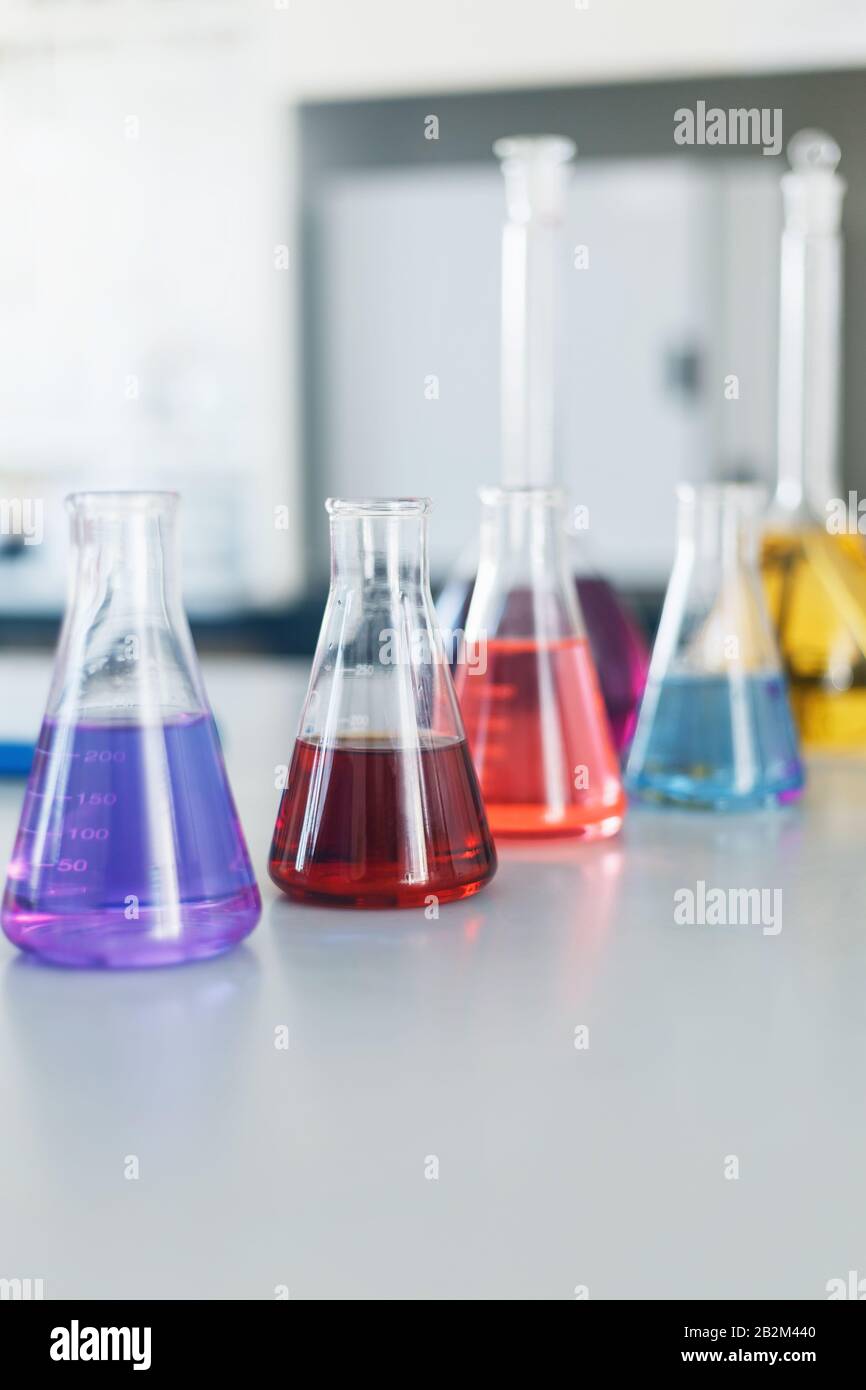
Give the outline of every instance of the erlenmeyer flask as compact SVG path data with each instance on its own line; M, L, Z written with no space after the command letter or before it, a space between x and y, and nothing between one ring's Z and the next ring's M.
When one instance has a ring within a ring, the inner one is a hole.
M749 485L680 486L677 551L651 661L649 677L628 762L625 782L630 793L647 801L738 811L791 800L799 796L804 780L786 686L765 605L757 565L756 518L764 499L763 490Z
M842 499L838 462L841 333L842 242L840 228L845 182L835 170L840 158L839 146L824 132L805 130L795 135L787 148L792 170L782 178L785 218L782 248L778 422L778 488L767 522L762 561L766 597L790 683L792 704L805 745L817 748L866 750L866 551L856 515L851 526Z
M504 487L555 487L555 436L556 318L563 209L570 162L577 151L573 141L559 135L502 138L493 145L505 179L507 214L502 237L501 427L501 479ZM629 744L646 678L649 654L642 634L610 583L579 561L573 565L573 575L615 743L620 752ZM465 629L478 555L477 547L464 551L436 601L443 632L458 633Z
M463 898L476 893L495 873L496 857L430 595L426 541L427 499L329 500L331 544L331 587L287 781L279 809L270 856L270 876L280 888L298 899L363 907L408 907Z
M572 835L592 838L614 834L621 826L625 805L617 758L573 584L565 565L564 496L560 491L542 488L486 489L481 490L482 513L480 561L455 679L469 741L494 835Z
M25 796L2 909L2 929L15 944L54 963L85 966L152 966L213 956L247 935L259 919L261 902L229 788L217 736L180 597L176 561L175 494L118 492L77 494L68 499L73 550L70 594L45 715Z

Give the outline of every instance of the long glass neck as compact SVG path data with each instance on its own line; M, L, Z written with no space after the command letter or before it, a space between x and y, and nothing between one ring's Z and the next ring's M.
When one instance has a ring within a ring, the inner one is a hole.
M776 511L800 518L824 518L827 500L840 494L839 443L839 409L841 365L842 242L839 227L845 183L834 171L840 153L830 138L815 132L803 132L790 143L791 172L782 178L785 218L781 258L780 334L778 414L778 482L775 504Z
M508 212L502 240L501 443L502 450L501 479L505 487L550 487L554 481L555 342L556 278L566 164L575 151L572 142L559 137L518 137L498 141L493 149L502 160Z

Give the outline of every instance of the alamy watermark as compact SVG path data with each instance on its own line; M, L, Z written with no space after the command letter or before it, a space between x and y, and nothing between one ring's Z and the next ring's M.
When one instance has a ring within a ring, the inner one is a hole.
M860 499L856 491L850 490L847 495L847 499L839 498L830 498L825 505L826 516L825 525L827 532L832 535L866 535L866 499Z
M20 537L27 546L40 545L44 538L44 505L42 499L26 498L0 498L0 536Z
M69 1327L59 1326L52 1329L49 1356L54 1361L116 1361L131 1362L133 1371L148 1370L151 1365L151 1327L81 1326L77 1319L73 1319Z
M677 145L702 146L754 145L761 146L763 155L779 155L783 146L782 108L737 108L727 109L707 106L705 101L699 99L694 110L681 107L674 112L674 141Z
M45 1295L44 1290L45 1282L43 1278L0 1278L0 1301L39 1301L44 1299Z
M704 880L698 880L694 888L679 888L674 893L674 921L676 925L709 926L760 926L764 936L776 936L782 931L782 890L778 888L708 888Z
M487 669L487 646L486 633L480 633L477 638L468 639L462 629L439 629L441 647L435 642L431 629L424 625L411 629L382 628L379 633L378 661L381 666L420 666L444 663L451 665L458 661L469 675L484 675Z

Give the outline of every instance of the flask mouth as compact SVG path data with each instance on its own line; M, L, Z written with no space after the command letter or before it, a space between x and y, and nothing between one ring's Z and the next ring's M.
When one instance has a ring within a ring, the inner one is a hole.
M431 499L426 497L364 498L343 498L329 497L324 504L330 517L402 517L427 515L432 509Z

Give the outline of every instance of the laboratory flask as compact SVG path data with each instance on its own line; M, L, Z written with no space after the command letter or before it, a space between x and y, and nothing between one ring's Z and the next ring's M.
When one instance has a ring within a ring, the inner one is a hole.
M626 770L626 785L631 795L652 802L733 811L791 801L801 793L804 777L787 689L765 603L757 563L757 526L765 495L761 488L737 483L679 487L677 550L652 657L649 677Z
M577 597L565 560L564 494L560 490L541 488L485 488L481 490L480 560L455 677L466 730L494 835L604 837L619 831L625 808L618 762Z
M503 487L557 487L555 412L557 306L561 295L559 268L565 257L562 227L568 177L576 145L562 136L503 137L493 145L504 176L507 212L502 235L501 328L501 480ZM611 584L589 563L585 535L569 547L571 569L616 746L621 752L631 739L648 666L648 650L641 631ZM437 607L443 630L457 633L465 627L478 560L478 545L469 543L439 595Z
M839 464L839 404L841 392L842 208L846 184L836 170L841 154L835 140L821 131L803 130L787 146L791 169L781 180L784 208L781 262L778 403L778 483L763 542L762 567L767 600L790 685L792 704L804 744L815 749L866 750L866 553L856 496L842 493Z
M331 545L331 585L307 694L278 812L270 856L270 877L290 896L308 901L362 907L430 907L474 894L494 876L496 856L430 594L426 534L430 503L422 498L399 499L328 499Z
M251 933L260 915L261 902L225 772L221 750L181 600L177 565L176 496L168 493L94 492L70 496L72 555L70 591L46 711L25 796L1 910L5 934L21 948L60 965L131 967L171 964L215 955Z

